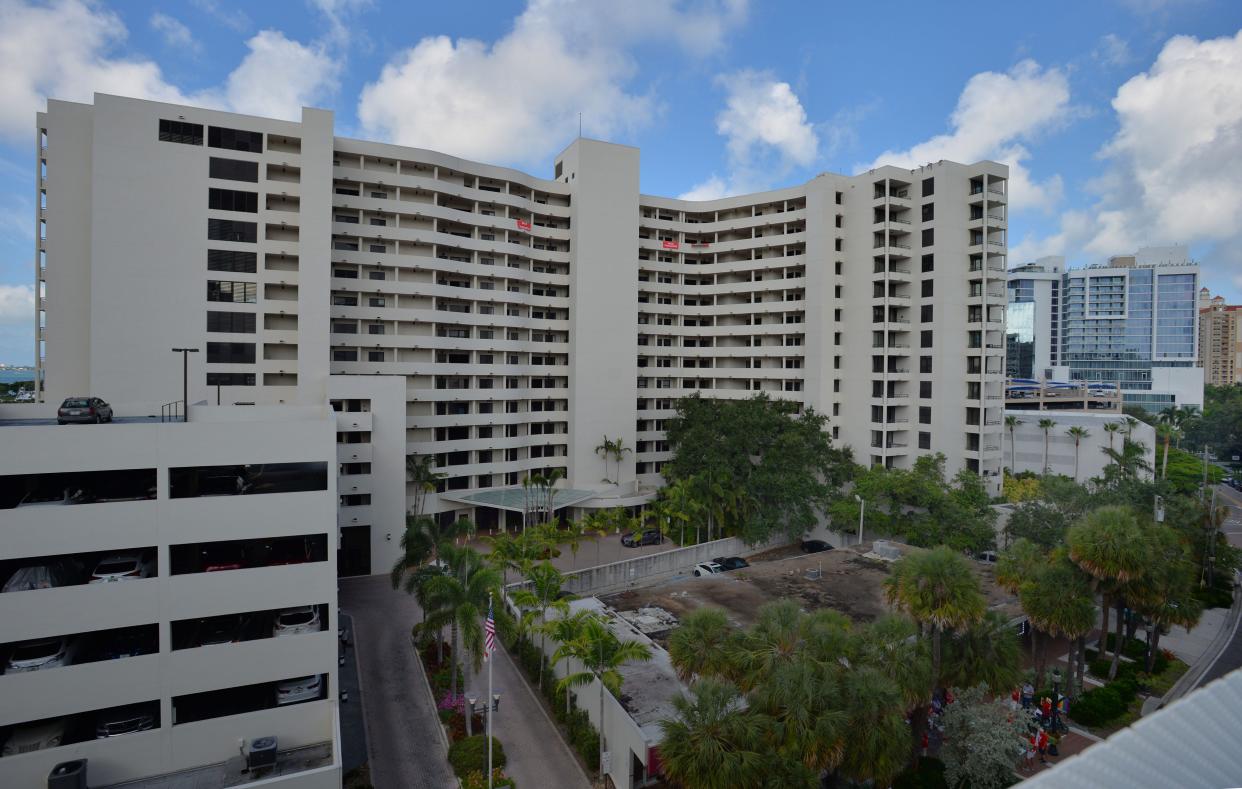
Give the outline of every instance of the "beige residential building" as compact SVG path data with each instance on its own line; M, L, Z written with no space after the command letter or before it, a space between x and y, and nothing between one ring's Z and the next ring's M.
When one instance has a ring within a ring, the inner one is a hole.
M1229 386L1242 383L1242 305L1226 305L1223 296L1212 297L1206 286L1199 291L1199 335L1200 365L1203 369L1205 384L1219 386Z
M700 202L645 195L639 189L639 150L580 138L554 159L551 179L425 150L334 136L332 113L308 108L296 123L98 94L91 105L54 101L39 115L38 250L39 365L45 400L88 392L153 412L182 397L180 361L168 348L192 347L189 402L270 404L333 401L343 420L338 445L342 565L383 572L398 552L405 453L428 455L443 478L425 506L446 518L469 515L484 527L520 521L520 484L530 473L558 469L566 476L557 507L634 506L652 498L670 453L663 429L679 396L748 397L760 391L828 414L833 436L863 463L907 468L921 454L944 453L948 471L973 470L999 491L1006 315L1007 170L1002 164L937 162L914 170L886 167L851 176L827 173L787 189ZM612 464L593 451L605 435L634 450Z

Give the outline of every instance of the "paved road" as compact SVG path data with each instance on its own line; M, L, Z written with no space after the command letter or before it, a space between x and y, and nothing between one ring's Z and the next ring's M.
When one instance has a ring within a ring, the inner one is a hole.
M500 706L493 724L493 734L503 746L508 760L506 773L514 779L519 787L539 787L549 789L590 789L590 783L530 688L523 682L518 669L506 652L501 650L496 653L497 660L493 668L493 690L501 695ZM467 687L481 698L487 698L487 668L485 664L477 676L467 677Z
M1234 631L1232 637L1211 668L1198 680L1195 687L1203 686L1242 666L1242 626ZM1217 502L1230 506L1230 513L1223 528L1231 544L1242 547L1242 493L1220 484L1217 488Z
M361 674L361 700L365 714L372 782L377 789L443 789L456 785L437 729L440 723L421 677L422 671L410 643L410 630L421 614L412 596L392 591L387 575L341 579L340 605L353 617L353 644Z

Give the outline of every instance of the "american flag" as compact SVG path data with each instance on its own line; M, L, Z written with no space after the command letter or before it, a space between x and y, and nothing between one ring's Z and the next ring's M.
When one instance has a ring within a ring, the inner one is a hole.
M485 622L485 656L489 657L495 651L495 625L492 604L489 599L489 608L487 618Z

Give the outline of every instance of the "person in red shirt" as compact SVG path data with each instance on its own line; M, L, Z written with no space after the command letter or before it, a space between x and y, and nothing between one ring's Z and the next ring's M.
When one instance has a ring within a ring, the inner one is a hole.
M1047 731L1043 729L1040 729L1037 739L1037 748L1040 762L1046 764L1045 756L1048 744L1048 738Z
M1040 709L1044 720L1047 721L1051 719L1051 708L1052 706L1051 699L1045 696L1040 700Z

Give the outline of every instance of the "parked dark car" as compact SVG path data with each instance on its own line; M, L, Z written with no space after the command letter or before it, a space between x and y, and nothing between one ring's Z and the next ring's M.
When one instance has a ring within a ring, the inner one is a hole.
M64 400L57 413L57 422L61 425L69 423L89 423L112 422L113 412L111 406L100 398L94 397L71 397Z
M803 540L801 543L801 550L806 553L813 553L833 550L835 547L823 540Z
M657 529L647 529L640 532L628 532L622 535L621 541L624 546L630 547L634 547L657 544L661 544L663 540L661 532Z
M749 567L749 563L745 559L738 557L718 557L711 560L722 567L725 571L729 571Z
M149 654L156 651L151 635L142 628L135 627L112 632L102 638L97 648L99 659L110 660Z
M96 738L101 739L144 731L156 728L158 715L158 704L143 703L101 711L96 717Z

